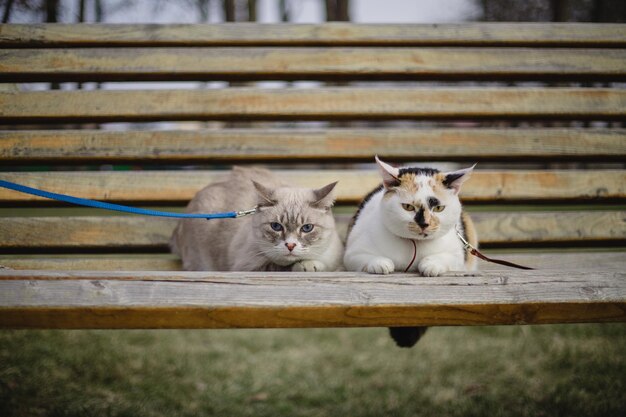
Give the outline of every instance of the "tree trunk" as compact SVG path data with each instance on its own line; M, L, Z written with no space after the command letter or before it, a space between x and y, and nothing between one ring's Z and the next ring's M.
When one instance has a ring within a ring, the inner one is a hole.
M228 22L234 22L236 21L235 10L235 0L224 0L224 11L225 21Z
M8 23L10 19L11 10L14 2L14 0L8 0L5 5L4 13L3 14L2 23Z
M58 20L59 0L47 0L46 3L46 22L49 23L54 23L58 22Z

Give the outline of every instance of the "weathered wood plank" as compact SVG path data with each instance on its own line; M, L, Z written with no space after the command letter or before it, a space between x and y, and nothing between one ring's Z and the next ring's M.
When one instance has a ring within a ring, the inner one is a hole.
M444 80L454 79L471 80L594 80L617 81L626 79L626 50L616 49L455 48L219 48L160 48L0 49L0 82L67 81L104 81L267 80Z
M104 254L106 255L91 254L89 255L0 255L0 266L17 270L82 270L105 271L177 271L183 269L178 257L168 254L116 255Z
M179 162L225 163L245 161L358 160L370 162L374 153L392 160L460 160L473 162L487 160L579 160L620 161L626 156L626 129L532 129L528 128L506 129L488 128L460 129L452 128L430 129L329 129L325 130L295 129L250 129L146 131L60 130L26 131L0 131L0 161L6 163L72 163L136 161L143 162Z
M607 271L626 271L626 252L607 252L603 251L595 252L588 252L578 249L573 249L567 252L550 252L545 250L528 251L521 253L516 253L486 250L486 254L495 258L504 259L520 264L543 270L587 270L596 266L600 269ZM478 265L478 269L482 271L487 270L492 271L508 269L497 264L479 261Z
M493 45L516 46L581 46L622 47L626 45L626 29L620 24L559 23L505 23L438 24L363 24L343 23L321 24L217 24L205 25L183 24L151 25L141 24L110 24L94 25L48 24L22 25L8 24L0 26L0 46L5 47L73 47L96 46L241 46L264 45L385 46L401 45L406 46Z
M173 219L152 218L139 216L133 217L109 217L82 216L78 217L9 217L0 219L0 248L63 248L67 249L86 248L97 248L114 252L124 248L137 248L141 250L166 250L166 246L170 236L176 224Z
M626 322L626 276L624 272L588 270L511 272L486 272L481 276L466 276L427 278L405 275L379 276L349 273L283 274L253 273L89 272L0 271L0 328L270 328L444 325L531 324L590 322Z
M136 250L161 251L167 250L167 242L177 222L172 219L152 218L137 216L118 216L108 217L86 216L74 217L0 217L0 248L7 252L24 250L39 251L55 250L64 251L94 249L105 252L123 252L130 249ZM481 244L493 247L503 245L532 246L538 243L559 245L570 244L595 244L626 243L626 211L594 211L588 212L482 212L472 214ZM339 233L344 237L350 216L337 216ZM231 218L222 221L238 221Z
M192 120L322 120L345 119L458 119L502 118L525 119L626 119L626 90L605 88L357 88L340 88L296 89L271 89L235 88L208 90L68 91L20 92L0 92L0 122L54 122Z
M480 242L484 244L522 244L547 243L560 244L570 242L580 243L606 241L626 243L626 211L600 211L582 212L574 211L572 212L543 212L495 213L485 212L472 214L477 229Z
M1 179L48 191L92 199L133 203L186 203L203 187L224 177L226 171L153 171L91 172L0 172ZM461 196L464 201L469 203L520 201L559 201L610 200L618 201L626 199L626 170L567 171L563 170L518 170L512 171L476 171L464 186ZM337 181L336 195L339 203L358 203L367 193L381 183L378 171L373 170L324 170L320 171L298 170L275 170L276 174L299 186L313 188ZM49 200L0 188L0 202L17 204L23 202L45 201ZM224 208L229 210L242 208Z
M71 270L84 271L88 270L99 271L178 271L182 269L181 261L176 256L169 254L119 255L104 254L74 255L18 255L0 255L0 266L18 270L49 270L66 271ZM602 265L602 270L626 271L626 252L587 252L576 250L565 252L548 252L544 249L540 251L529 251L522 253L502 252L490 250L483 251L487 256L504 259L523 265L531 266L536 269L547 270L587 269L594 265ZM478 260L478 269L491 271L507 269L499 265Z

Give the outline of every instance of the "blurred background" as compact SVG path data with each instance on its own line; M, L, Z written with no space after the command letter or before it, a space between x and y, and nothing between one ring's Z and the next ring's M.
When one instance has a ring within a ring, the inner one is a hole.
M0 331L0 416L196 416L200 415L293 416L610 416L626 416L626 325L604 324L432 328L413 350L401 350L394 347L385 329L334 329L71 331ZM626 22L626 0L259 0L0 0L3 23L221 23L225 22L308 23L343 21L358 23L413 23L436 24L472 22ZM56 129L155 130L190 130L273 127L314 129L411 127L582 128L612 129L625 127L621 120L445 120L236 121L176 121L31 125L22 124L0 125L0 130ZM0 88L26 90L218 89L253 85L262 88L314 88L318 86L474 86L626 87L623 83L607 82L593 83L562 81L491 81L487 80L363 82L279 81L228 82L216 81L134 82L33 82L10 85L0 84ZM228 169L227 163L206 161L194 165L142 163L28 165L0 166L0 171L71 171ZM501 164L490 161L481 162L479 169L622 169L626 161L542 160L528 159ZM71 208L46 209L56 216L93 215L93 211ZM1 216L19 216L18 211L33 213L39 208L0 208ZM436 162L441 169L469 163L461 156L450 162ZM565 202L548 209L578 211L583 203L571 204ZM352 168L350 161L336 160L322 167ZM347 217L356 209L353 205L336 208ZM609 209L623 210L623 202L610 202ZM512 207L489 206L488 210L512 211ZM165 258L167 249L163 244L155 258ZM484 210L475 203L468 211ZM374 164L359 165L373 170ZM534 247L521 250L542 252Z
M371 0L158 0L151 1L139 0L2 0L3 23L20 23L51 22L74 23L82 22L125 23L210 23L255 21L263 23L289 22L294 23L318 23L326 21L349 21L357 23L438 23L472 21L615 22L623 22L626 17L626 2L618 0L532 0L526 1L504 0L389 0L384 2Z

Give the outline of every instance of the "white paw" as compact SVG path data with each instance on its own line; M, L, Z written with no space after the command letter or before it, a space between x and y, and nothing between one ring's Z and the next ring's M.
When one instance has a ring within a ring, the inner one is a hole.
M424 258L418 265L418 270L422 276L431 277L439 276L449 271L449 267L445 264L440 261L430 258Z
M384 257L376 257L369 261L365 269L366 272L373 274L389 274L393 272L395 268L394 264L392 260Z
M315 260L304 260L295 263L292 267L292 271L297 272L317 272L326 270L325 264L319 261Z

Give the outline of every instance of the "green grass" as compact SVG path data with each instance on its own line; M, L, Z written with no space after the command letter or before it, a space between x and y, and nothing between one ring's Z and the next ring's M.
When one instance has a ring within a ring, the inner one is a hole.
M626 416L626 324L586 325L432 328L413 350L395 348L384 329L113 331L0 331L0 416L334 416Z

